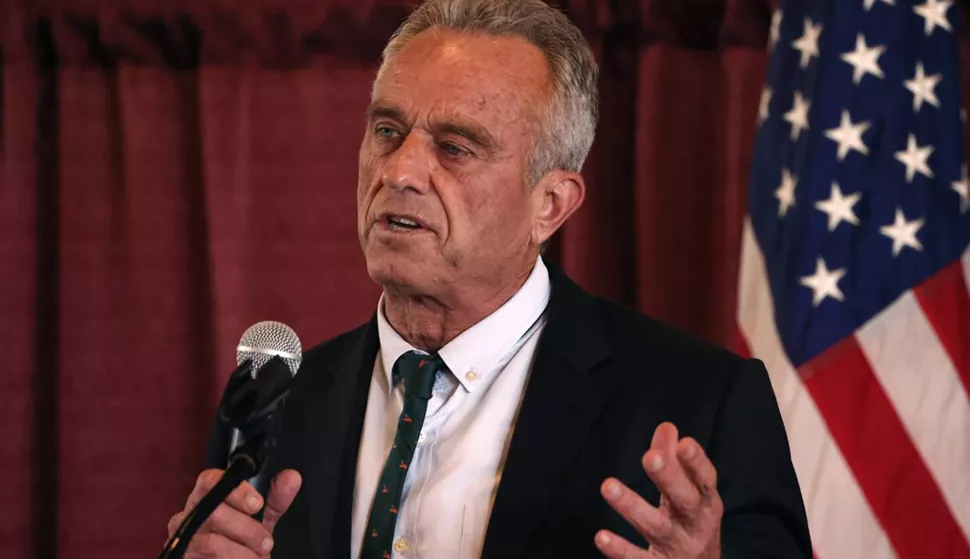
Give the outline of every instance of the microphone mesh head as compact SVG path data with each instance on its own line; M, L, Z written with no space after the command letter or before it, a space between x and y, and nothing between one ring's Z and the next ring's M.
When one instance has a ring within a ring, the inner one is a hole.
M275 321L263 321L253 325L246 330L241 337L237 351L237 366L241 364L248 359L252 359L252 374L255 375L273 356L280 356L286 364L293 375L297 374L302 358L302 348L300 340L294 331L286 325Z

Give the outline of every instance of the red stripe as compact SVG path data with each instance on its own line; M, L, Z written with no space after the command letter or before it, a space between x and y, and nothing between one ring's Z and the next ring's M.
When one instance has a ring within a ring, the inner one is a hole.
M967 287L962 263L958 260L913 290L921 308L926 316L959 375L965 389L970 395L970 344L966 344L970 329L970 292Z
M753 354L739 325L736 325L731 342L730 343L728 349L745 359L753 357Z
M914 446L854 337L849 337L802 367L799 371L874 513L884 528L900 559L953 558L970 558L970 548L945 502L939 489Z

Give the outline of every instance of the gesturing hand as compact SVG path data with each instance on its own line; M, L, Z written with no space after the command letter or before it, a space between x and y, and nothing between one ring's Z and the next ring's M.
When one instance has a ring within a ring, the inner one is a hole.
M611 507L627 520L650 544L649 550L642 549L611 532L604 530L597 533L595 540L597 546L603 554L612 559L720 559L720 532L723 504L717 491L717 472L698 442L690 438L679 440L676 426L665 422L656 429L650 448L642 458L643 467L659 489L661 496L659 508L653 506L616 479L606 479L601 488L602 494Z

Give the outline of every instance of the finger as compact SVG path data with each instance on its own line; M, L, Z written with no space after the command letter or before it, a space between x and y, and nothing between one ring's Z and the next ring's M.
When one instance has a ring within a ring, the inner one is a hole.
M601 530L596 535L594 540L597 548L607 557L611 559L647 559L650 557L649 552L634 545L625 539L612 532L605 530Z
M706 502L717 495L717 470L707 456L700 444L690 437L686 437L677 443L677 457L687 476L697 489L703 501Z
M688 517L692 517L701 506L701 497L699 492L684 470L676 456L677 438L677 432L675 427L668 423L664 423L656 430L651 447L643 456L642 464L649 477L654 481L660 491L675 509Z
M188 497L185 504L184 510L191 510L198 502L218 481L222 476L224 471L220 469L208 469L201 472L197 478L194 488Z
M221 535L209 532L196 534L189 545L184 556L185 559L211 559L215 557L232 557L236 559L260 559L260 556L250 549L233 542Z
M642 535L653 544L660 542L670 542L676 537L675 528L669 516L663 511L653 506L636 493L614 478L608 478L601 487L601 493L610 506L637 530Z
M234 489L224 501L224 503L246 514L254 514L262 508L264 503L263 498L255 488L248 482L244 481Z
M296 470L288 469L280 472L273 480L263 518L263 524L269 532L273 532L279 519L291 505L302 484L301 475Z
M234 489L223 502L243 512L254 514L262 508L263 504L262 496L247 482L243 482ZM186 505L186 510L192 510L199 502L223 476L224 470L212 469L201 472L195 488L188 498Z
M269 531L260 523L247 514L225 504L220 504L203 525L199 532L211 532L221 535L230 540L251 550L258 555L269 553L273 547L273 540Z
M187 513L183 511L175 514L170 519L167 526L168 536L170 539L181 524L184 518Z

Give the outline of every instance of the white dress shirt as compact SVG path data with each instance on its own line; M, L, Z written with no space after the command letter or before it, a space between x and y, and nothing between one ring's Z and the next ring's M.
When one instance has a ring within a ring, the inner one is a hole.
M447 559L477 558L481 555L487 523L505 462L505 456L545 318L544 313L551 293L548 272L540 258L522 288L503 306L444 346L438 353L451 372L438 373L415 453L407 473L392 546L394 558ZM399 356L414 349L390 326L384 316L382 297L377 315L380 350L376 358L367 404L358 459L354 492L351 559L359 557L375 491L396 432L403 405L403 388L400 382L392 384L393 365Z

